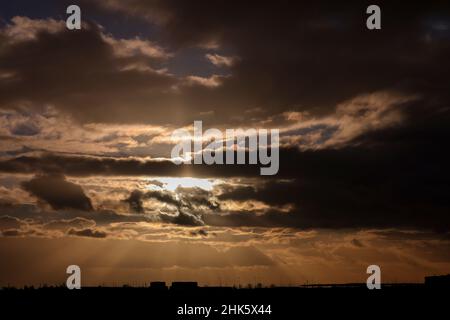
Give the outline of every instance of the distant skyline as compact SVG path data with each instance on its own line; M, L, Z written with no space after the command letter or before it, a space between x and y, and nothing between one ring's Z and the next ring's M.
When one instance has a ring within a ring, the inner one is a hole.
M447 147L450 136L450 5L437 1L414 3L378 2L382 12L382 30L366 29L366 1L335 2L331 1L174 1L153 0L32 1L20 0L0 3L0 261L0 286L15 286L65 283L67 265L80 265L83 285L148 283L152 281L198 281L200 285L337 283L366 282L368 265L380 265L383 282L423 282L424 276L450 273L450 177ZM192 133L194 121L202 121L204 128L280 129L279 171L274 176L260 176L260 165L175 165L171 160L172 133L181 127ZM66 6L76 3L81 8L82 30L66 29Z

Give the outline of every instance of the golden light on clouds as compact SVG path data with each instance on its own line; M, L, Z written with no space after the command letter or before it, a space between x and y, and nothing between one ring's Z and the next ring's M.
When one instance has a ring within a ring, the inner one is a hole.
M187 188L200 188L207 191L211 191L215 185L221 184L221 181L217 179L210 179L187 177L156 177L154 178L150 178L147 180L156 181L162 182L163 186L158 186L153 183L151 183L146 187L151 190L156 189L160 189L160 188L171 191L175 191L178 187Z

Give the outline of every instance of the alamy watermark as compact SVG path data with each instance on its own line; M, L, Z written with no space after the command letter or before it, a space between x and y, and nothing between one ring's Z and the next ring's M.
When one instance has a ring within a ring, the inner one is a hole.
M173 148L171 152L171 158L177 164L205 164L209 165L216 164L246 164L248 154L248 164L261 164L260 175L274 175L278 173L279 167L279 129L226 129L224 134L221 130L215 128L211 128L203 132L203 126L202 121L194 121L194 126L193 135L186 129L181 128L174 131L172 135L172 139L179 142ZM208 143L204 147L204 141Z
M371 265L367 267L367 273L371 275L367 278L366 284L368 289L370 290L377 289L381 289L381 268L377 265Z
M66 270L66 273L70 275L67 279L66 282L66 287L71 290L74 289L81 289L81 270L79 266L77 265L69 265Z

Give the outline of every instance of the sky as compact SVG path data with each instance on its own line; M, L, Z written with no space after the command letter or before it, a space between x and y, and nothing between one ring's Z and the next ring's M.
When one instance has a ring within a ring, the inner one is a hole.
M139 285L153 281L197 281L202 285L297 285L307 283L366 282L368 265L380 265L383 282L422 282L425 275L450 273L449 158L447 148L450 135L450 7L442 1L420 1L415 3L379 2L382 14L380 31L366 29L366 1L200 1L154 0L29 1L21 0L0 3L0 287L65 283L67 265L78 264L82 271L82 285ZM175 165L171 159L172 133L180 127L192 132L194 121L202 121L204 128L280 129L278 174L261 177L258 165ZM66 29L66 6L76 4L81 8L82 30Z

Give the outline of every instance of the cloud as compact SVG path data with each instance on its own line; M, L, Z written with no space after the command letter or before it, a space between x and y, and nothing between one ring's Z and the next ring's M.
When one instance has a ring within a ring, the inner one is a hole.
M2 106L16 107L26 101L29 108L39 108L45 105L52 105L84 122L131 123L175 123L185 125L192 122L202 111L212 111L217 116L208 120L213 124L230 123L234 126L247 123L249 119L242 111L260 109L265 119L288 112L308 112L315 117L333 114L337 106L362 95L388 90L396 91L407 96L415 94L428 98L439 96L448 89L441 73L447 63L448 48L444 38L428 35L434 39L426 42L427 30L423 23L431 13L447 9L428 5L411 7L407 14L398 4L385 4L384 21L394 30L379 37L361 27L361 6L347 5L331 8L322 3L312 4L286 2L262 4L257 13L251 4L226 4L213 1L190 6L180 1L163 2L127 1L97 1L84 4L89 8L95 5L106 10L103 15L113 11L129 14L148 22L161 33L162 45L140 35L120 39L91 23L77 33L51 28L52 20L34 20L22 17L9 24L20 29L31 23L50 25L19 43L2 42L0 74L10 75L0 81L4 84L0 102ZM185 58L183 49L213 42L218 44L217 50L208 52L208 59L218 65L229 65L229 75L225 76L203 71L208 69L204 51L199 53L206 64L200 67L201 72L190 72L180 75L173 60ZM24 58L33 51L33 66ZM35 67L51 63L55 70ZM443 90L431 90L435 83L440 83ZM42 88L52 87L52 95ZM10 39L9 33L4 32L3 38ZM90 70L89 77L82 70ZM392 47L401 48L392 52ZM32 75L26 70L35 70ZM236 55L238 61L231 62Z
M142 198L143 196L143 192L139 190L133 190L129 196L129 197L123 200L121 200L129 204L130 210L134 211L132 212L143 213L144 211Z
M130 176L146 175L151 176L190 176L194 175L199 177L212 176L259 176L259 165L222 166L222 165L179 166L167 159L153 159L133 157L105 157L61 154L53 153L44 153L42 154L23 155L17 157L0 160L0 172L17 173L38 173L42 172L57 173L74 176L89 176L96 175L115 176L119 175Z
M135 0L98 2L99 6L138 17L156 24L164 44L142 37L119 38L92 23L75 33L55 27L54 21L17 18L2 28L0 60L0 108L19 110L33 109L35 113L23 112L17 117L4 110L1 135L9 137L1 141L5 151L0 164L0 171L13 174L62 174L73 177L100 176L183 176L257 179L254 184L223 187L220 193L202 193L195 190L171 192L145 190L132 194L131 189L121 194L135 215L121 215L114 211L98 211L96 220L152 219L160 215L151 208L154 203L167 222L229 226L290 226L298 228L409 228L447 230L449 159L444 150L450 136L449 88L446 73L448 49L445 38L432 33L424 22L436 9L429 5L413 6L406 13L398 4L387 4L384 20L389 27L376 34L361 28L361 8L352 5L328 6L287 2L263 4L256 12L251 4L200 2L194 6L179 2L147 2ZM142 154L164 144L172 127L205 113L205 109L212 120L224 127L251 123L263 127L281 127L280 172L274 179L259 179L257 166L176 166L165 158L129 157L131 150ZM54 137L55 132L44 131L47 126L55 126L54 113L43 107L50 105L61 115L70 115L83 124L84 131L77 132L76 139L66 138L59 143L77 140L90 142L76 147L84 152L87 144L97 156L44 153L45 145L54 145L50 139L36 146L16 147L45 136ZM229 76L201 72L178 76L170 72L170 59L181 58L183 50L213 42L217 44L215 49L201 50L199 58L206 64L205 52L213 63L224 64L227 57L240 57L228 67ZM140 131L131 126L105 130L107 124L140 123ZM152 126L153 132L142 137L144 124L161 122L165 126ZM43 131L33 136L30 122ZM20 41L13 42L12 33L20 35ZM20 209L29 214L32 210L24 206ZM140 143L151 140L154 144L145 146ZM119 134L130 129L134 135Z
M352 239L351 242L354 246L359 247L364 247L364 245L360 240L356 239Z
M416 101L407 105L410 114L422 114L425 108L429 109L428 117L407 116L402 125L372 130L354 139L352 145L336 149L302 150L295 148L284 148L280 150L280 172L273 179L259 180L258 169L251 166L215 166L189 165L177 166L168 161L48 155L37 157L20 157L0 162L1 171L21 173L42 172L60 172L72 176L185 176L208 177L235 177L256 179L254 184L223 187L217 195L194 189L186 190L178 189L177 194L160 190L134 195L136 207L139 211L139 199L144 202L154 200L170 205L162 211L166 220L176 222L195 215L194 225L202 220L206 225L239 226L289 226L301 228L343 228L354 227L373 228L406 227L424 229L446 229L448 225L446 212L448 207L446 181L450 172L446 155L438 146L445 145L450 133L446 124L448 115L438 109L433 112L430 105ZM222 212L220 203L229 201L262 203L261 210L254 209L250 206L240 206L246 210L232 212ZM183 211L178 220L173 217L180 207ZM218 214L208 214L216 209Z
M128 114L127 118L138 121L137 115L143 116L148 113L149 101L162 101L159 106L168 104L170 99L165 92L173 85L177 83L177 79L159 70L158 60L165 59L168 55L163 49L147 40L137 38L129 39L116 39L103 33L97 25L87 23L79 32L71 32L65 28L53 28L54 20L34 20L24 17L18 17L12 20L13 25L0 30L5 40L0 43L0 71L5 74L12 74L12 78L1 78L0 101L1 108L10 109L25 108L41 111L45 106L52 105L58 110L70 114L78 120L92 122L117 122L117 114ZM12 41L13 34L24 34L20 41ZM33 28L35 24L46 27ZM51 94L46 88L52 88ZM33 59L26 59L31 54ZM11 28L19 31L11 32ZM88 75L84 70L90 70ZM153 103L153 108L159 107Z
M22 225L28 225L28 221L40 225L45 229L50 230L57 228L64 231L68 227L81 228L92 227L92 221L99 226L109 225L115 223L128 223L151 222L157 220L150 217L139 214L131 214L119 213L112 210L92 210L88 211L82 210L68 209L50 210L37 204L0 202L0 209L3 215L9 216L21 220Z
M220 208L220 204L211 192L198 187L184 187L178 186L175 191L181 199L184 207L192 208L197 208L201 207L206 208L210 210L216 210Z
M201 195L202 190L198 188L187 188L191 194L187 195L185 190L181 191L180 186L175 193L167 190L155 190L144 192L137 190L133 190L129 196L125 199L123 201L129 204L131 211L139 213L145 213L144 201L153 199L165 204L175 207L175 212L169 212L165 209L157 215L163 222L189 226L198 226L204 224L200 216L202 212L200 205L210 205L209 195L208 193Z
M281 126L281 145L287 147L297 147L303 149L341 148L353 144L360 136L372 132L402 126L409 114L409 107L418 101L426 104L418 95L406 95L392 91L382 91L360 95L338 104L334 113L320 117L315 117L306 112L287 112L266 120L267 126Z
M157 215L163 222L191 226L205 225L201 217L206 211L217 211L220 207L220 205L212 193L203 189L196 187L189 188L178 186L173 192L169 190L152 190L144 192L140 190L133 190L127 198L121 201L128 203L130 208L133 212L142 213L146 213L144 202L148 200L157 200L158 202L172 206L175 210L170 209L163 207ZM149 205L152 209L154 216L154 203Z
M179 209L177 213L175 214L171 214L161 213L160 212L159 217L163 222L177 224L177 225L192 226L200 226L204 225L202 218L194 213L190 212L187 212L183 209Z
M2 231L2 235L6 237L15 237L20 235L20 231L16 229L7 229L9 230L4 230Z
M213 75L207 78L198 76L195 76L191 75L186 78L186 85L199 85L203 86L207 88L215 88L221 85L222 81L224 78L223 76L215 75Z
M182 202L178 199L177 199L175 194L169 191L165 190L156 190L154 191L149 191L143 194L142 194L145 198L152 199L152 198L168 204L173 205L179 208L182 206Z
M216 66L222 67L220 66L230 67L235 63L236 59L237 58L231 57L222 56L218 54L206 54L205 56L210 62Z
M35 40L39 34L44 32L54 34L60 32L64 30L65 26L64 22L52 19L32 19L27 17L21 16L16 16L11 19L11 23L1 30L1 34L5 36L8 40L14 43L27 41L31 41Z
M14 217L9 216L5 215L0 217L0 230L13 229L19 229L23 223L22 221Z
M0 134L2 138L0 142L0 155L6 155L29 154L36 151L43 151L69 153L79 153L95 155L109 155L113 156L128 155L159 157L170 154L171 144L170 135L174 128L170 126L135 125L119 124L110 125L106 124L82 124L78 122L69 115L59 111L49 105L43 111L33 110L0 110Z
M96 225L95 221L88 219L80 217L75 217L77 218L69 219L53 220L44 224L43 223L43 228L53 230L61 230L65 231L69 229L86 229L94 227Z
M39 133L40 129L33 123L29 123L23 122L16 124L12 129L11 127L11 132L13 135L26 136L33 136Z
M41 175L33 178L32 180L22 183L23 188L38 198L47 202L55 209L64 209L93 210L93 208L90 200L84 193L81 187L68 181L61 175Z
M244 124L249 119L241 115L239 111L260 108L269 116L291 111L307 111L317 116L332 113L337 105L363 94L385 90L397 90L405 94L422 94L431 98L449 90L442 71L449 63L446 57L449 53L446 36L438 32L427 23L432 17L449 11L448 4L434 3L411 5L407 11L398 3L383 3L383 23L385 27L378 33L368 32L361 17L367 6L351 2L337 6L321 1L312 4L305 1L294 2L289 1L265 2L256 9L252 3L240 3L217 1L200 1L193 5L178 1L157 1L131 0L127 1L94 1L96 5L108 13L112 12L133 16L160 29L166 42L175 48L203 47L207 43L215 43L218 51L209 53L208 59L215 64L229 64L230 51L241 59L230 67L231 77L227 78L218 89L210 92L196 91L184 92L184 97L192 111L202 104L204 110L212 110L211 105L220 122L229 122L239 117ZM441 90L429 91L438 82Z
M195 236L207 237L208 235L208 231L204 229L200 229L198 230L194 230L190 231L190 235Z
M132 39L115 39L114 37L105 35L104 40L113 47L114 53L119 57L134 57L140 55L151 58L158 59L167 59L172 55L166 52L163 48L147 40L140 39L139 37Z

